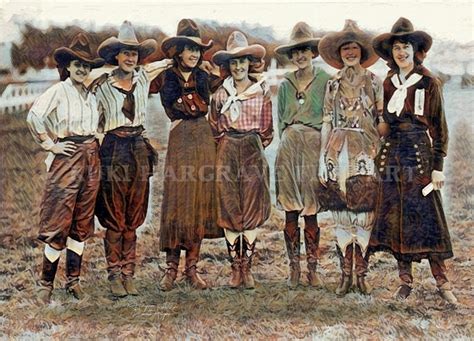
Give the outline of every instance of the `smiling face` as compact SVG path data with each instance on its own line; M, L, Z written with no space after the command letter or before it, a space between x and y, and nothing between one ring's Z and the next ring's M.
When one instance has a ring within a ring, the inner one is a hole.
M298 69L304 69L311 65L312 60L315 56L310 46L302 46L304 47L295 48L291 50L289 56L290 56L290 60L294 65L298 67Z
M119 68L123 71L127 73L131 73L137 67L138 63L139 55L137 50L133 49L122 49L116 57L118 64Z
M66 68L69 73L69 77L75 82L79 83L83 83L88 76L89 76L91 69L91 65L88 63L78 60L72 60L68 66Z
M351 42L345 44L340 47L340 55L343 62L345 66L354 66L360 64L361 56L361 50L360 46L356 43L355 42Z
M243 56L243 57L234 58L229 60L229 68L232 78L233 76L234 81L240 81L244 80L249 77L248 76L249 69L250 65L250 61L247 57Z
M397 65L401 70L405 69L409 69L413 67L414 63L414 49L412 44L408 42L403 42L395 40L392 46L392 55L394 60Z
M197 66L201 56L201 50L199 46L195 45L185 45L182 52L178 55L183 66L190 68L193 68Z

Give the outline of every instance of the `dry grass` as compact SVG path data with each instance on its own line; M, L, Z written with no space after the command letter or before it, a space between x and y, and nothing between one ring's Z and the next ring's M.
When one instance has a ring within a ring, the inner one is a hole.
M74 300L61 289L65 281L62 258L51 305L43 307L35 299L34 282L39 272L42 246L35 241L38 206L44 182L43 154L33 142L25 126L23 114L16 119L0 116L1 147L0 180L2 184L0 202L0 337L29 339L44 338L62 339L67 338L204 339L394 339L402 338L468 339L473 335L472 260L472 196L474 183L471 172L466 166L466 160L472 160L473 139L468 126L461 121L456 128L458 137L451 142L451 166L447 171L452 175L447 185L448 214L456 257L448 262L449 275L461 304L457 309L449 308L435 292L435 286L427 262L415 266L416 290L405 303L392 300L392 293L397 285L396 262L387 254L378 254L371 259L369 280L376 289L370 297L353 292L340 299L333 294L339 274L332 233L328 226L331 222L327 214L322 214L322 256L320 273L326 284L326 289L315 290L304 286L290 292L286 286L287 267L282 232L282 214L275 210L269 222L262 228L254 270L258 285L255 290L232 290L225 287L230 271L223 240L204 240L199 266L205 279L212 284L213 289L196 292L178 279L177 288L168 293L159 292L157 283L163 272L164 258L157 250L159 208L161 203L161 167L154 176L149 217L139 236L137 283L141 296L114 300L108 291L102 242L103 230L99 229L87 245L83 269L83 286L89 297L81 301ZM150 130L157 131L154 141L164 159L165 126L155 119Z

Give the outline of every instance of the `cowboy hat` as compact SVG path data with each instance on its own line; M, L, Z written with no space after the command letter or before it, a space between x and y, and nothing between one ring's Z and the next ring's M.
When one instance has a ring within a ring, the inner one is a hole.
M391 52L393 41L397 39L409 39L417 42L419 51L423 53L428 52L432 44L432 39L430 35L422 31L415 31L412 23L408 19L401 17L397 21L393 26L390 33L384 33L374 38L373 43L374 50L379 56L385 60L391 60L392 56Z
M53 54L54 58L58 65L62 67L68 65L71 60L80 60L87 63L91 65L91 68L98 68L104 65L105 61L101 58L96 58L97 56L92 53L89 40L86 34L82 33L78 33L73 39L69 46L70 47L61 47L56 49Z
M275 52L279 54L287 55L292 49L304 46L307 46L315 48L316 52L318 51L318 46L320 39L315 37L309 25L304 22L298 22L294 27L291 34L289 44L281 45L275 48Z
M124 21L119 30L118 37L110 37L101 43L98 49L98 53L108 64L115 65L118 63L115 57L119 54L120 50L124 48L138 49L139 61L140 64L145 58L154 52L157 48L157 42L153 39L147 39L140 43L137 40L133 26L129 21Z
M322 38L319 45L319 49L321 56L326 63L337 69L341 69L345 66L340 55L340 47L348 43L354 42L358 44L362 50L360 63L362 67L366 68L374 64L379 57L374 51L371 42L373 36L361 30L354 20L346 20L345 25L342 31L328 33Z
M238 31L233 31L228 38L226 46L226 50L219 51L215 53L212 57L212 61L217 65L221 65L231 59L249 55L254 57L259 60L263 59L266 53L265 49L262 45L256 44L249 45L247 39L243 33Z
M180 43L185 43L197 45L204 50L211 48L214 42L211 40L206 44L202 42L200 31L197 25L193 20L189 19L182 19L178 24L177 32L176 36L167 38L163 40L161 47L162 51L167 58L171 58L175 55L176 51L176 46Z

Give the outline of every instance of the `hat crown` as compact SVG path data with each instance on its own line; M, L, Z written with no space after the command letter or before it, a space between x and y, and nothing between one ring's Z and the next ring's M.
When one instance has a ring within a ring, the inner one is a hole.
M354 20L348 19L345 20L345 24L343 30L343 31L352 32L359 32L361 31L357 24Z
M135 44L139 44L138 40L136 36L135 31L130 21L124 21L121 26L119 30L118 36L118 40L123 42Z
M392 33L396 34L413 32L414 30L413 23L412 25L411 21L401 16L393 26L391 32Z
M226 48L228 52L237 48L241 48L248 47L248 41L246 37L243 33L238 31L233 31L235 32L232 32L227 41Z
M309 39L314 38L313 32L309 25L307 23L303 22L298 22L294 27L292 31L290 39L294 41L297 41L305 39Z
M82 55L91 56L93 55L90 47L90 43L88 37L83 33L79 33L74 37L69 46L70 49L75 52Z
M200 38L200 31L196 23L191 19L182 19L178 24L177 32L177 36L182 36L195 37Z

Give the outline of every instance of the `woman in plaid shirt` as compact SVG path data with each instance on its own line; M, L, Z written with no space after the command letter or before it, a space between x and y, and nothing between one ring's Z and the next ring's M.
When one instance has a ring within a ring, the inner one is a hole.
M250 270L256 242L256 228L264 223L269 216L271 208L269 188L269 168L263 149L271 143L273 137L272 116L272 103L263 78L249 75L249 71L254 72L263 65L261 61L265 54L264 47L256 44L249 46L246 38L240 31L235 31L228 38L226 50L215 53L212 61L231 74L213 95L209 120L215 137L218 141L216 169L216 179L218 218L218 226L224 229L228 249L232 264L232 276L229 284L233 289L242 285L249 289L254 288L255 284Z

